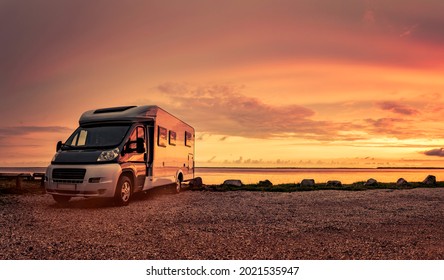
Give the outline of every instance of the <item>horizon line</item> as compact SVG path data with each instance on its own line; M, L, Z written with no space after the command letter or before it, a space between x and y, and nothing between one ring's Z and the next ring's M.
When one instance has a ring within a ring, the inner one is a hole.
M444 169L444 167L429 167L431 166L425 167L405 167L401 166L389 167L380 166L376 167L306 167L284 166L273 166L275 167L267 166L195 166L195 168L208 169ZM4 168L7 169L12 169L17 168L15 169L34 168L47 168L47 166L0 166L0 169Z

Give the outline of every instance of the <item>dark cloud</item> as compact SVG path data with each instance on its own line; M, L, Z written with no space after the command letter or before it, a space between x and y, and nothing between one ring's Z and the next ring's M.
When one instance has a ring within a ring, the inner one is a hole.
M406 104L403 104L399 102L391 101L385 101L381 102L376 103L380 109L393 112L394 113L402 115L406 115L410 116L419 114L419 111L412 107Z
M444 34L440 30L444 23L444 19L442 16L442 11L444 8L444 2L440 0L410 0L401 2L395 1L372 0L372 4L376 11L376 17L380 24L390 31L399 33L399 35L406 35L413 41L424 43L441 45L444 44Z
M33 133L64 133L69 132L73 129L70 128L58 126L18 126L14 127L0 127L0 137L13 136L18 136L25 135Z
M440 45L444 45L444 33L436 31L444 26L444 19L441 15L440 18L429 18L425 17L420 21L421 23L417 25L417 27L412 35L413 39L418 40L416 41L426 42L430 44ZM441 5L444 4L441 0ZM444 9L444 5L443 7L440 9Z
M422 153L428 156L433 156L444 157L444 149L442 148L437 148L439 149L434 149L426 151L425 151Z

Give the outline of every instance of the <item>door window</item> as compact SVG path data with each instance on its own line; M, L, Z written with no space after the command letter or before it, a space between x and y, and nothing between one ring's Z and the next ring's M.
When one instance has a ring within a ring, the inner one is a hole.
M140 126L137 126L132 132L129 139L129 145L128 147L131 152L129 153L129 157L128 161L139 162L145 162L144 153L137 153L137 141L138 137L143 139L145 151L146 151L146 142L145 131L144 127Z

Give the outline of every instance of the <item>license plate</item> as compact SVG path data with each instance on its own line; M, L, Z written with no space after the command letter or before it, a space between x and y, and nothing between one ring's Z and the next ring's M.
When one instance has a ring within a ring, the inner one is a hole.
M76 185L74 184L58 184L57 187L57 189L62 190L74 190L76 189Z

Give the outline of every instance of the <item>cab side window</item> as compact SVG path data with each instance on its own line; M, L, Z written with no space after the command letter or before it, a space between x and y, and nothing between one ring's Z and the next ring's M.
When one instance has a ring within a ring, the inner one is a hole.
M129 148L133 150L136 150L137 146L137 140L138 138L142 138L144 141L144 147L146 151L146 143L145 132L144 127L140 126L136 127L131 134L129 139L130 143Z
M138 128L136 129L134 129L129 139L129 149L133 150L137 149L136 148L137 132Z
M140 126L136 128L137 132L137 138L142 138L144 143L144 147L145 151L147 150L146 147L146 142L145 131L144 127Z
M128 147L130 152L128 155L129 157L128 161L137 162L143 162L145 161L144 157L144 153L137 153L137 141L138 137L143 139L143 144L146 152L146 142L145 131L144 127L140 126L137 126L132 132L129 139L129 145Z

